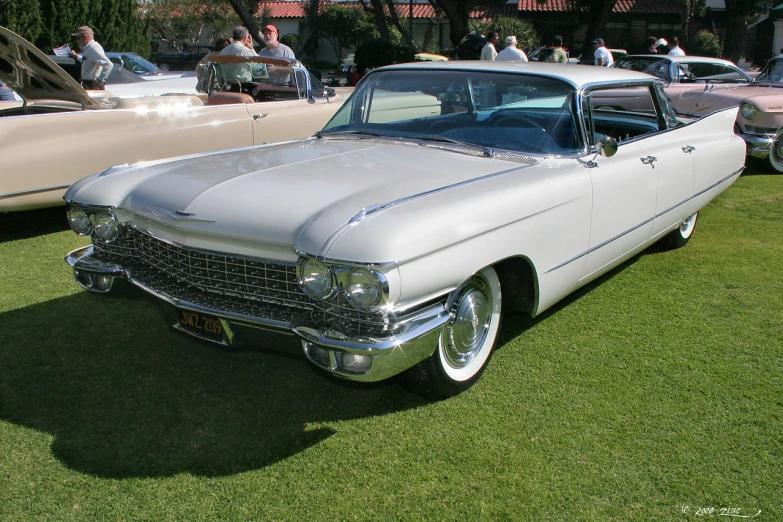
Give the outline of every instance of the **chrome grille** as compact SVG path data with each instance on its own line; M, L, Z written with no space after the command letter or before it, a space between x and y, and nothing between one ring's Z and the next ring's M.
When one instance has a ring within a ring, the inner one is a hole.
M122 224L118 240L111 244L94 241L95 255L103 261L114 263L127 269L134 279L148 288L177 300L190 302L219 311L230 312L268 320L291 322L295 316L306 317L306 324L316 327L330 327L349 335L384 337L392 336L411 313L400 316L362 312L351 306L344 294L340 293L328 301L316 301L306 296L298 285L295 264L284 263L187 248L164 241L136 228Z

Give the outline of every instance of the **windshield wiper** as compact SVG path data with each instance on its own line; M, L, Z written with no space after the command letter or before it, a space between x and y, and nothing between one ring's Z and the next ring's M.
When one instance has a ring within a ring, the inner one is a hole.
M430 141L444 143L448 143L462 146L468 148L477 149L481 150L484 156L490 158L494 158L496 155L496 151L488 147L471 143L436 135L430 135L428 136L417 136L415 139L426 141Z

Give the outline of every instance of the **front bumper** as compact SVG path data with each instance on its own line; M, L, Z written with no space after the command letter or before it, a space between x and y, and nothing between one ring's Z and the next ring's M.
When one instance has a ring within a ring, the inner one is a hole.
M775 136L774 134L760 134L740 133L739 136L746 141L747 149L747 155L755 158L764 159L768 157L774 142Z
M260 317L232 311L230 299L212 299L201 302L177 297L150 284L149 280L134 274L134 270L100 258L91 245L70 252L64 260L72 267L75 279L81 287L92 292L103 293L111 291L116 280L126 281L159 299L164 305L168 322L176 329L210 342L228 346L257 345L278 350L281 344L299 344L310 361L328 372L350 380L368 382L384 380L406 370L430 356L435 351L442 326L449 320L450 316L443 303L436 303L406 318L404 324L388 337L346 334L334 328L316 325L307 312L278 318ZM177 317L177 310L184 310L214 317L221 322L223 335L217 339L182 327Z

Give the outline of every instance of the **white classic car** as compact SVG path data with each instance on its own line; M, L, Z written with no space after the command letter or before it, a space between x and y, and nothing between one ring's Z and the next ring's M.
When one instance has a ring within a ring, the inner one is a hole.
M61 68L27 41L7 29L0 27L0 78L25 101L0 103L0 155L2 162L0 173L0 212L23 210L62 204L62 195L70 184L86 175L118 164L139 162L214 150L304 138L321 129L345 99L313 78L300 64L272 59L253 58L258 77L243 87L253 86L259 96L217 92L210 95L150 96L135 98L118 97L109 91L86 91ZM151 81L138 80L148 87L161 88L170 80ZM276 97L267 94L267 89L286 92ZM187 81L195 88L195 76ZM133 83L127 95L134 95Z
M159 299L173 328L224 346L266 341L272 345L293 339L317 367L348 380L377 381L402 373L406 382L428 397L447 397L470 387L482 373L496 344L502 315L513 310L536 316L576 289L662 238L678 248L690 240L699 211L742 173L746 146L733 132L737 109L724 110L689 124L679 123L667 104L659 78L623 70L550 64L460 61L396 65L372 71L321 132L303 141L216 152L172 160L110 169L76 182L66 194L70 227L78 234L92 237L92 244L67 254L77 282L91 292L107 292L128 281ZM593 98L616 89L636 93L638 111L598 109Z

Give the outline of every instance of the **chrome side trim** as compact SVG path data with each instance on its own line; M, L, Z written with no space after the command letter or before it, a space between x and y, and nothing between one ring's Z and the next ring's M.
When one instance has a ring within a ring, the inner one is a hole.
M563 267L599 249L628 234L661 216L690 201L721 184L733 177L741 174L745 167L741 168L706 188L681 201L624 231L611 238L572 257L560 263L544 272L546 274Z
M428 196L437 193L488 179L531 167L539 162L526 165L500 171L441 187L388 202L380 204L375 204L364 208L348 221L346 225L350 225L360 222L366 217L386 209L414 200Z
M59 190L64 190L70 187L70 183L65 185L60 185L28 190L0 194L0 199L6 199L47 192Z

